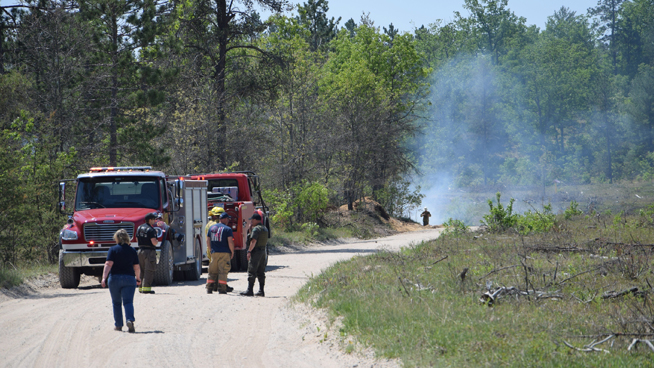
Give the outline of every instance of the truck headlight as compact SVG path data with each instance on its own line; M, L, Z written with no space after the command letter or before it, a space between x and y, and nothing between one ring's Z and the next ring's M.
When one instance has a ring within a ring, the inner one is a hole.
M69 230L67 229L63 229L61 233L61 239L64 240L76 240L78 239L78 235L76 231Z

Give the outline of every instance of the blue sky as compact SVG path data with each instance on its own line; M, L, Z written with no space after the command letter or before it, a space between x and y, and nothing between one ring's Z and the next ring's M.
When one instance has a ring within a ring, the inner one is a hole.
M460 11L464 16L469 13L463 8L464 0L405 0L401 2L388 0L328 0L329 9L328 15L335 18L342 17L341 26L351 17L358 22L364 12L369 14L376 26L387 26L391 23L402 31L411 31L416 27L432 23L438 19L442 19L446 22L453 20L453 11ZM598 0L551 0L547 1L539 0L509 0L508 6L516 15L526 17L528 24L534 24L543 29L546 19L563 5L580 14L585 14L587 9L596 5ZM5 5L18 3L16 0L0 0L0 4ZM305 1L293 1L298 4Z
M411 31L415 28L432 23L439 18L446 22L453 20L453 11L459 11L466 17L469 13L463 8L464 0L405 0L401 2L388 0L328 0L329 10L328 15L335 18L342 17L341 26L351 17L358 22L364 12L369 13L376 26L387 26L392 22L394 26L402 31ZM509 0L508 6L516 15L525 17L528 24L534 24L543 29L548 17L564 5L579 14L585 14L588 8L596 6L598 0L552 0L548 1L536 0Z

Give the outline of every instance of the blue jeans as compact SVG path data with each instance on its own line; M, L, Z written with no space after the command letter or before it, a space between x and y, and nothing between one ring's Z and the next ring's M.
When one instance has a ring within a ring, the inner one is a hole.
M108 286L112 299L114 319L116 327L122 327L123 325L122 305L124 305L125 313L127 321L135 321L134 312L133 300L136 287L136 280L134 276L126 275L110 275L108 279Z

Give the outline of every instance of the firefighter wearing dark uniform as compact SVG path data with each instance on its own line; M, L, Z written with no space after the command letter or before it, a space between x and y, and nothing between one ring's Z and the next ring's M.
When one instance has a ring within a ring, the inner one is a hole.
M211 226L208 230L207 235L207 243L209 243L211 248L211 261L209 267L206 288L208 294L212 294L217 283L217 289L220 294L226 294L228 291L227 281L228 273L231 268L231 260L234 255L234 247L233 232L231 228L227 225L230 217L228 214L223 212L220 216L220 222Z
M431 215L429 211L428 212L427 207L425 207L423 212L422 212L420 216L423 218L423 226L428 226L429 224L429 217L431 217Z
M156 293L151 288L154 277L156 264L156 246L158 243L157 234L153 226L157 217L156 213L148 213L145 217L145 223L138 227L136 237L137 237L139 249L138 256L140 267L140 278L143 282L139 288L139 293L150 294Z
M250 217L252 229L248 239L247 257L248 261L248 289L240 294L246 296L265 296L264 290L265 280L265 268L267 264L267 254L266 247L268 239L268 229L262 225L262 217L258 210ZM255 295L253 291L255 280L255 276L258 281L260 289Z

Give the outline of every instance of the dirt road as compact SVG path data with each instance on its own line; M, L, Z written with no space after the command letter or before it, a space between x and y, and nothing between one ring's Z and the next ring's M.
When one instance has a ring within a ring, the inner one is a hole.
M344 354L338 347L336 334L325 334L324 319L304 306L291 306L289 300L308 279L335 262L359 254L368 254L383 248L395 250L410 244L437 237L440 230L434 229L401 234L369 241L353 241L336 245L317 245L279 254L271 254L268 264L266 298L242 297L237 294L247 287L246 273L230 273L229 284L236 289L228 295L205 294L206 273L198 282L179 282L167 287L155 287L156 295L135 295L136 334L114 331L109 291L101 288L95 279L88 278L79 289L43 288L17 298L4 297L0 303L0 367L152 367L368 367L395 367L397 362L374 360L370 354Z

